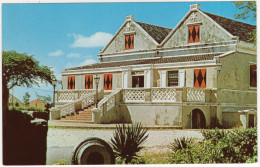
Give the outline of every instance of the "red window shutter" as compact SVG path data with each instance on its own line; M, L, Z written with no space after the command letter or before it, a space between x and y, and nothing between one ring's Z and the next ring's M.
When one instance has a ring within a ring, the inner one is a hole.
M189 36L188 43L192 43L199 42L200 41L199 36L200 36L200 32L199 29L200 31L200 26L198 25L192 25L194 26L189 26Z
M256 65L250 65L250 86L252 87L256 87L257 85L257 70L256 72L257 68Z
M68 89L75 89L75 76L68 76Z
M192 34L191 36L194 26L189 26L189 39L188 43L193 43L193 41Z
M112 74L104 74L104 89L107 90L112 90Z
M194 69L194 87L199 88L206 88L206 69Z
M131 41L130 45L130 49L134 49L134 35L130 35L130 39Z
M125 50L134 49L134 35L125 35Z
M128 39L129 41L129 35L126 35L125 38L125 50L129 50Z
M85 89L93 89L93 75L86 75L85 78Z

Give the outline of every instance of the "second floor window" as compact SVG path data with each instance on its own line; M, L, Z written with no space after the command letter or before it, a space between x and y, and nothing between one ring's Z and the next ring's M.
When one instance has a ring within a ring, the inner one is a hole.
M107 90L112 90L112 74L104 74L104 89Z
M194 25L187 27L189 28L188 43L195 43L200 41L200 26L198 25Z
M134 48L134 34L130 35L125 35L125 50L135 49Z

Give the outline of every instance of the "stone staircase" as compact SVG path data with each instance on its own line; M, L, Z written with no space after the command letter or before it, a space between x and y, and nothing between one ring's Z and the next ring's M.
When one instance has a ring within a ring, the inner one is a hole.
M69 116L62 117L60 120L64 121L79 122L93 123L92 118L92 111L91 111L94 107L95 109L95 105L92 105L87 108L79 111L78 111L75 113Z

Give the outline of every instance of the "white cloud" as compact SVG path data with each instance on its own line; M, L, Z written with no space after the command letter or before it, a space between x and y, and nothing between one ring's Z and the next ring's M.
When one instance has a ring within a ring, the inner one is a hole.
M77 58L81 56L80 54L76 53L71 53L67 55L67 58Z
M86 59L86 60L78 64L76 64L70 63L70 62L66 64L65 68L67 69L68 68L72 68L82 66L93 64L97 63L97 61L93 59Z
M112 39L113 35L109 33L102 32L98 32L88 37L86 37L82 35L78 34L72 34L74 38L75 41L74 42L71 46L72 47L100 47L104 46Z
M63 55L63 51L61 50L57 50L57 51L49 53L48 55L51 56L59 56Z

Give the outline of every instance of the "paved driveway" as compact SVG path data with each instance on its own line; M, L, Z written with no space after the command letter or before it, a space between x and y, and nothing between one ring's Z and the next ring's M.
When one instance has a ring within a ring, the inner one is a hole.
M66 164L70 164L71 158L71 153L76 145L80 142L89 137L98 137L106 141L110 141L110 140L113 135L113 129L102 129L76 128L49 128L48 132L47 141L47 165L51 165L64 160ZM168 151L171 142L175 139L183 136L188 137L199 138L203 138L200 131L192 130L175 130L164 129L160 130L148 130L149 137L144 145L147 151L152 151L159 152Z

